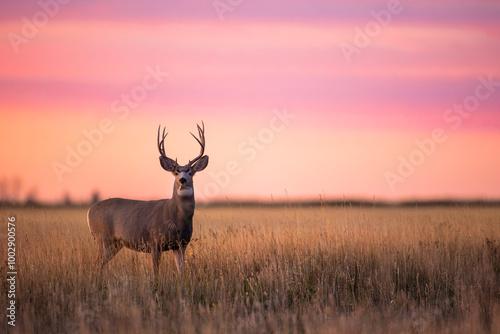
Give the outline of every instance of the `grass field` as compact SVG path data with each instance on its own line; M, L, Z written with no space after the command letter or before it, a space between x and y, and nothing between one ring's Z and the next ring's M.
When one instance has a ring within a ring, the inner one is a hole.
M193 240L187 250L185 276L179 278L171 252L164 254L160 267L160 279L154 281L150 255L123 249L101 275L96 269L97 245L88 232L85 209L0 209L4 227L0 231L2 285L0 326L12 333L147 333L168 332L195 333L256 333L273 332L298 333L500 333L500 208L359 208L326 206L313 208L290 207L282 208L200 208L195 215ZM8 327L5 312L7 305L7 219L10 215L16 217L17 260L16 327Z

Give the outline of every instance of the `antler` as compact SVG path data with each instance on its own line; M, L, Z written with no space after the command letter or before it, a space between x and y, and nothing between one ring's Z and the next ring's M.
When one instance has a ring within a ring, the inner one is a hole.
M205 141L204 128L204 124L202 120L202 127L201 127L197 124L198 133L200 138L198 139L194 134L190 133L196 140L200 145L201 147L199 155L194 159L189 161L188 166L190 167L203 156L205 147Z
M164 145L164 141L166 137L168 134L168 132L166 132L166 127L164 127L162 134L162 138L160 142L160 133L161 123L158 128L157 144L159 152L163 158L168 158L165 153Z

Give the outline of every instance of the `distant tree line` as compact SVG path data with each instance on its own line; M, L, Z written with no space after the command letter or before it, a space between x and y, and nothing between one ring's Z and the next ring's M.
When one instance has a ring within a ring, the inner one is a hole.
M19 206L43 206L48 204L39 200L37 196L37 188L35 187L31 188L23 198L22 193L23 186L22 181L18 176L10 179L4 177L0 179L0 205ZM100 196L99 191L95 190L91 192L88 201L74 201L69 193L64 194L63 198L57 203L53 203L49 205L62 206L73 206L88 205L100 201Z

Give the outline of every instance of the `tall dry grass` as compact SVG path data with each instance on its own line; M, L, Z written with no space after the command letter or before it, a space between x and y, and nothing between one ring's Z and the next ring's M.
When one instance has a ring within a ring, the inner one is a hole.
M0 231L2 274L5 278L5 248L7 216L15 215L17 219L18 306L16 328L7 328L6 317L2 315L0 325L14 333L154 333L164 331L188 333L257 333L270 332L315 333L372 333L405 332L469 333L500 332L500 208L456 208L388 209L338 207L308 208L239 208L201 209L196 212L193 240L187 250L185 277L179 277L171 254L164 253L161 263L159 280L153 280L151 255L122 250L101 275L94 265L98 249L87 228L85 209L0 209L6 227ZM7 305L5 280L3 280L0 304Z

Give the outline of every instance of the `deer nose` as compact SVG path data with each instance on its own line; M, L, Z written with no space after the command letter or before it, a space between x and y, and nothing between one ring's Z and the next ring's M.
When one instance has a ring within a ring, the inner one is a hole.
M185 184L187 182L186 178L183 177L179 179L179 181L181 184Z

